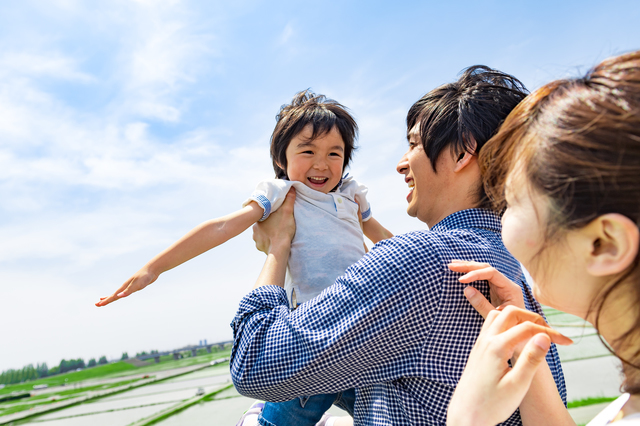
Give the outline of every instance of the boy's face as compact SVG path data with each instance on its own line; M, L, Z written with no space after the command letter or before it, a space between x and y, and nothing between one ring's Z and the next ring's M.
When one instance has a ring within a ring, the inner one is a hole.
M311 125L306 125L304 129L291 140L286 150L287 168L287 175L291 181L298 181L315 190L328 194L339 182L341 178L344 159L344 142L338 130L334 127L328 132L312 140L313 129Z

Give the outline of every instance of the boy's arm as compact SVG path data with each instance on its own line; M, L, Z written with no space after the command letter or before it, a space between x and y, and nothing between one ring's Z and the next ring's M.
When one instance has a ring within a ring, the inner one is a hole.
M229 215L207 221L197 226L168 248L156 256L124 283L110 296L101 298L95 305L99 307L104 306L114 301L129 295L144 288L155 281L160 274L177 266L221 244L238 235L260 219L265 211L255 202L252 202L244 208Z
M392 233L381 225L374 217L372 217L362 224L363 232L367 238L373 242L374 244L379 242L379 241L393 237Z
M362 215L362 205L361 207L360 202L356 197L356 201L358 204L358 217L364 234L369 240L375 244L383 240L390 238L394 236L390 231L385 228L373 217L371 217L367 220L363 222ZM365 249L365 253L369 251L365 243L364 247Z

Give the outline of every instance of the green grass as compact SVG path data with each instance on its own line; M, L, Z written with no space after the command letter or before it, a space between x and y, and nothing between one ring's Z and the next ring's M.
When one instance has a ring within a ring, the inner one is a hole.
M46 405L68 400L85 394L92 391L105 390L133 383L142 379L137 377L136 379L126 380L102 385L88 386L82 388L61 390L54 393L46 393L31 397L25 400L22 400L23 404L15 404L15 401L11 401L6 405L0 407L0 416L6 415L26 410L36 406ZM56 400L50 400L53 396Z
M204 363L216 359L230 356L230 349L215 351L208 353L203 349L198 351L198 355L194 357L189 356L178 360L174 360L172 355L168 355L160 357L160 363L155 363L153 359L149 360L149 365L141 367L136 367L124 361L117 362L84 369L80 371L75 371L13 385L8 385L0 390L0 395L8 394L17 391L32 391L34 385L45 384L51 387L61 385L65 383L68 385L74 383L93 379L113 377L119 377L131 374L145 374Z
M613 401L618 398L617 396L615 397L591 397L573 401L567 403L568 408L574 408L609 402Z
M27 391L32 391L34 385L46 384L52 387L66 383L67 387L61 387L50 393L45 393L19 401L10 401L0 405L0 417L22 411L28 410L35 406L47 405L85 395L89 392L108 389L126 385L141 380L143 375L153 377L155 372L207 363L213 360L230 356L230 350L208 353L194 357L188 357L175 361L171 355L162 357L160 363L151 363L147 366L137 367L125 362L119 362L95 367L76 372L72 372L15 385L10 385L1 390L2 394L6 394L16 391L22 392ZM126 376L131 376L133 373L139 377L111 383L86 386L79 388L72 388L71 384L85 381ZM229 370L227 362L213 368L220 370L221 374ZM49 400L53 396L57 396L56 401Z
M228 357L230 356L230 349L217 352L212 352L211 354L201 355L194 357L189 357L177 360L173 360L172 356L167 356L167 361L162 359L166 357L161 357L161 363L153 363L147 366L137 368L135 372L137 374L149 374L176 368L191 366L208 362L216 359ZM125 373L115 375L115 377L125 375L127 374Z
M113 363L89 368L79 371L70 372L40 379L19 384L9 385L0 390L0 394L7 394L16 391L32 391L34 385L45 384L49 386L58 386L66 383L67 385L92 379L103 378L110 376L116 376L122 373L130 373L138 368L125 362L117 362Z
M200 403L204 401L212 401L216 394L220 393L234 386L233 384L229 384L213 391L205 395L200 398L194 398L167 410L156 415L151 416L148 421L145 422L144 419L136 423L140 425L149 426L154 425L170 417L191 407L196 404Z

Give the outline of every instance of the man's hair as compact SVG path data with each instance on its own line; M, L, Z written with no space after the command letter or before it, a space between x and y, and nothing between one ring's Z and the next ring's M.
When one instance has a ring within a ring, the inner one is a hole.
M419 136L425 152L436 173L436 163L443 150L448 147L455 155L466 151L477 155L483 146L497 131L500 125L511 111L529 92L524 85L515 77L482 65L476 65L463 70L462 74L456 82L445 84L427 93L410 108L407 117L407 137L415 126L419 124Z
M288 178L286 172L287 166L286 151L292 139L302 131L307 125L311 125L313 129L311 140L321 137L335 127L340 134L345 145L344 152L343 172L346 168L352 157L357 136L358 128L354 118L347 112L347 108L334 100L327 98L323 95L317 95L308 89L297 93L289 104L282 105L279 113L276 117L277 123L271 137L271 144L270 151L276 178L283 179Z

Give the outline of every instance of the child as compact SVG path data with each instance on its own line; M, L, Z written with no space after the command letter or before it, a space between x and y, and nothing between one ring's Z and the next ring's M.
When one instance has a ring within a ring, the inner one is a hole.
M276 117L277 123L271 138L271 155L276 178L261 182L240 210L223 217L202 223L149 262L121 286L112 296L101 298L95 306L103 306L142 289L155 281L159 275L217 246L238 235L256 222L265 220L271 212L278 209L292 186L297 190L294 211L297 232L292 242L285 287L291 308L295 309L299 304L311 299L327 287L352 264L359 260L365 253L363 233L374 243L393 236L373 218L366 197L367 189L342 173L351 160L357 131L356 122L341 104L307 90L296 94L291 103L283 106ZM295 411L295 425L314 425L335 400L337 395L322 395L279 403L266 403L264 413L268 421L279 426L283 424L280 414Z

